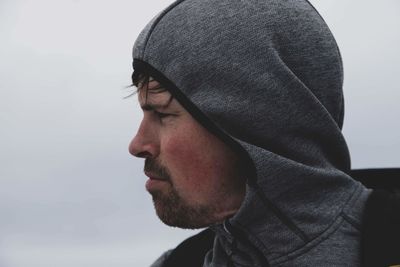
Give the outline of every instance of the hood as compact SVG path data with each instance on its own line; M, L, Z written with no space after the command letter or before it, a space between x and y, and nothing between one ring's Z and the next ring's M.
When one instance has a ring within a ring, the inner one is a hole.
M298 0L182 0L174 3L155 17L142 32L134 45L133 54L134 75L144 70L164 85L185 108L204 126L243 154L249 165L248 182L245 200L236 215L229 220L230 225L245 235L249 242L271 261L305 246L326 231L333 223L345 206L350 204L355 191L360 186L346 174L350 171L350 159L348 149L341 132L343 123L344 105L342 88L343 76L341 57L336 43L326 24L309 2Z

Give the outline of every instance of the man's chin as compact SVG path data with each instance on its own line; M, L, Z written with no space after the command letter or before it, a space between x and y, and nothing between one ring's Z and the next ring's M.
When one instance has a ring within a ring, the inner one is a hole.
M184 229L197 229L207 227L214 223L209 219L212 218L211 214L207 214L204 209L197 209L181 203L176 197L168 198L167 199L163 197L159 198L159 194L152 194L153 198L154 205L157 215L162 222L167 225L172 227L176 227Z
M174 227L182 229L187 229L194 230L198 229L205 228L211 225L211 223L200 223L196 222L196 223L183 220L177 220L157 214L160 220L166 225L171 226L169 227Z

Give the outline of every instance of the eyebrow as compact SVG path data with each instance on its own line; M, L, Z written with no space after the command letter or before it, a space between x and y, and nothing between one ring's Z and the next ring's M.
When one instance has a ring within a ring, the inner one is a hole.
M149 111L160 109L163 109L169 106L170 102L165 103L167 104L152 104L146 103L143 105L141 105L142 110Z

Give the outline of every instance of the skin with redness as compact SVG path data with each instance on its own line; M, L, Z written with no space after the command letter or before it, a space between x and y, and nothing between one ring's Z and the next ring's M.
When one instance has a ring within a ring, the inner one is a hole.
M129 149L130 153L135 156L145 158L145 165L144 170L149 179L146 184L146 189L152 196L156 212L160 219L168 225L184 228L199 228L222 222L226 218L231 216L239 209L245 194L245 180L238 155L222 141L209 132L192 117L167 90L151 90L159 85L157 81L152 81L138 90L139 102L143 111L143 118L137 133L131 142Z

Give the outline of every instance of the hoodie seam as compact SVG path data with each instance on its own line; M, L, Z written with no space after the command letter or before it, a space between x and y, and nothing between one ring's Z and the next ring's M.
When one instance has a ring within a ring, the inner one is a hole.
M361 195L362 191L362 187L356 185L356 187L350 195L349 199L343 207L331 225L319 235L304 246L297 249L284 255L270 260L270 264L281 264L297 258L305 254L326 240L330 237L342 226L344 222L350 223L352 226L354 225L347 221L343 215L346 208L351 205L359 199ZM358 228L355 227L356 230L359 231Z
M155 20L151 26L144 41L143 50L141 54L142 58L144 59L146 51L147 46L150 39L154 31L154 30L163 18L172 10L180 4L186 0L177 0L177 1L173 3L163 11L162 12Z
M361 231L361 225L354 219L349 216L344 212L342 212L341 215L345 221L346 221L354 228L359 231Z
M305 243L305 244L309 242L310 240L306 234L298 227L297 227L295 223L278 208L273 202L269 200L262 190L260 186L257 185L259 184L254 184L256 192L261 200L263 202L267 209L270 209L277 218L290 230Z

